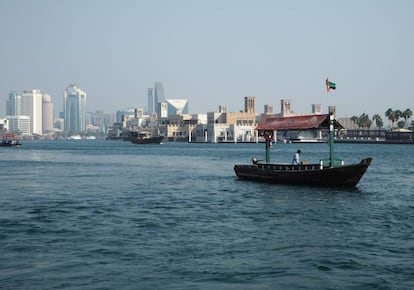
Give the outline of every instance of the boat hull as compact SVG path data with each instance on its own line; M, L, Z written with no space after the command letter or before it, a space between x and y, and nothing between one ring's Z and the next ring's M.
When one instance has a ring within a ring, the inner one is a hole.
M302 165L271 164L263 163L248 165L234 165L234 171L238 177L244 179L280 184L306 185L323 186L345 186L349 187L356 186L365 173L373 159L369 157L356 164L346 165L335 167L322 167L318 164Z
M15 146L18 147L22 145L19 141L14 141L12 142L2 142L1 141L0 146L11 147Z
M154 137L150 137L140 138L138 137L131 140L132 143L135 144L160 144L162 141L164 137L162 136L152 136Z

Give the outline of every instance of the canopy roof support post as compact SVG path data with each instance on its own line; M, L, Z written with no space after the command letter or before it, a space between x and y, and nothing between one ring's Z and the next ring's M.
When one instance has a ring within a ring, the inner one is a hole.
M266 138L265 144L266 148L265 146L266 158L266 163L270 163L270 146L271 140L267 140Z
M273 138L274 132L275 131L263 131L265 132L260 132L260 135L264 137L265 141L265 147L266 159L266 163L270 163L270 150Z

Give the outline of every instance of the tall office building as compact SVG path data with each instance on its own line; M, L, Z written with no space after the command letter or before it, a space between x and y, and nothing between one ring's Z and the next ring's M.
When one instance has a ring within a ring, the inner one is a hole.
M71 84L64 92L64 128L65 133L69 136L79 134L86 130L86 103L87 97L86 92L83 91L75 85Z
M53 119L54 121L53 114L53 103L52 103L50 95L46 94L42 94L42 109L43 113L42 128L43 133L45 133L49 131L52 131L54 127L53 124Z
M27 90L22 92L21 98L20 111L20 115L29 116L30 120L30 134L38 135L42 135L42 120L43 116L42 111L42 93L38 90Z
M20 111L21 103L21 95L20 95L16 92L12 91L14 92L9 93L9 99L7 100L6 107L6 115L12 116L16 116L21 115Z
M153 88L148 88L148 115L150 115L155 112L156 112L157 104L155 101L153 92Z
M44 111L43 113L44 108L42 104L43 94L38 90L25 90L21 95L15 92L11 92L8 99L6 113L12 125L13 132L19 132L23 135L40 135L43 133ZM52 105L51 101L49 96L50 105Z
M164 102L165 99L164 88L161 82L158 81L154 83L154 88L148 88L148 115L150 115L150 116L155 113L159 114L159 104L160 102Z
M157 104L165 100L165 95L164 88L162 84L162 83L157 81L154 85L154 98L155 104Z

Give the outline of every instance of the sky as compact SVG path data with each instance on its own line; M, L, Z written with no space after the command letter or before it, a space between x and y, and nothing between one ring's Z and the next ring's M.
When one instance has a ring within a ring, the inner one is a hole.
M336 106L337 116L344 117L379 114L383 116L388 107L394 110L414 109L414 99L411 86L414 82L414 1L356 0L339 1L333 0L283 0L73 0L0 0L0 117L4 117L9 92L36 89L51 95L56 111L62 110L63 91L71 84L76 84L87 93L87 111L103 110L106 114L133 107L147 108L147 89L159 80L163 83L166 99L188 99L190 113L204 113L218 110L218 105L225 105L230 112L244 109L244 96L256 96L256 112L262 113L265 104L273 105L274 113L280 112L280 99L290 99L293 111L297 113L311 112L311 104L321 104L325 113L328 106ZM327 94L325 84L326 77L336 84L336 90Z

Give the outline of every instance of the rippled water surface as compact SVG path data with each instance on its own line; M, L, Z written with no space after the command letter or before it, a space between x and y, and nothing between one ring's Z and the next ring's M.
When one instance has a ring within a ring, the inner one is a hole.
M384 145L336 144L336 154L350 164L370 155L375 159L356 189L342 189L272 185L238 180L232 171L235 163L249 163L252 157L264 159L264 144L206 144L168 143L153 146L135 145L128 142L97 140L63 140L59 141L25 141L21 148L0 148L0 288L5 289L414 289L414 147L410 145ZM302 158L312 162L328 155L327 144L302 144ZM271 150L271 159L288 163L298 146L290 144L278 144Z

